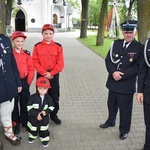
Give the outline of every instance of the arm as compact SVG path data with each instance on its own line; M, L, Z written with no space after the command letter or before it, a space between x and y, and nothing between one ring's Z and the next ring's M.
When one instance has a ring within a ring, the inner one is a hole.
M45 111L46 115L50 114L54 109L54 104L52 99L49 95L48 98L48 107Z
M28 114L37 118L37 117L39 113L38 107L37 109L35 105L36 105L34 102L35 97L34 96L30 96L27 106L27 108ZM38 105L38 104L37 103L37 105Z
M28 74L27 81L29 85L31 84L34 78L34 71L35 73L34 69L32 59L30 55L27 55L27 62L28 70Z
M110 58L110 50L107 54L105 61L106 68L109 74L112 75L116 70L117 72L117 70L112 62Z
M109 51L105 60L105 62L107 70L109 73L114 79L115 80L117 81L121 79L122 77L123 74L124 76L123 72L119 71L117 71L116 67L115 67L110 58L110 51Z

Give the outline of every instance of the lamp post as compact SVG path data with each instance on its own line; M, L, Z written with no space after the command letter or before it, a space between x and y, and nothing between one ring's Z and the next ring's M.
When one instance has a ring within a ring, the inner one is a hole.
M54 4L58 3L57 0L53 0L53 3L56 3Z
M18 0L17 4L20 5L22 4L21 0Z
M71 7L71 3L67 3L67 9L68 21L68 31L70 31L70 16L72 13Z

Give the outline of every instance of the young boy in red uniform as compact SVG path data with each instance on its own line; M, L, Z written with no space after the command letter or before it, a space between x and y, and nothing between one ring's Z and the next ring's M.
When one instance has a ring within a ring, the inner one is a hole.
M15 98L15 102L14 109L12 115L12 119L14 127L14 133L17 134L20 132L20 124L24 127L26 128L27 126L28 116L27 109L27 105L30 94L29 89L31 83L32 83L34 76L34 69L32 59L28 50L24 50L23 48L26 37L23 32L17 31L12 34L13 48L13 53L16 61L20 76L22 84L22 91L18 94L20 95ZM20 104L20 108L19 109L18 104Z
M27 126L28 124L29 137L28 142L32 144L37 137L38 132L41 141L43 145L43 147L48 147L50 136L49 138L50 133L48 129L49 127L49 116L50 112L54 110L54 106L52 98L47 94L47 92L50 87L50 83L48 79L44 77L39 77L36 82L37 92L30 96L27 107L29 115L29 120Z
M52 121L53 121L57 124L61 124L61 120L59 119L57 115L59 108L59 95L60 97L59 90L59 72L61 72L63 70L64 66L63 49L61 45L60 44L53 41L54 31L54 27L50 24L45 24L42 28L42 32L43 40L35 45L33 50L33 54L32 58L35 70L37 71L37 78L39 78L41 76L45 77L49 80L51 84L51 88L48 91L48 93L53 100L55 108L54 111L51 112L50 116Z

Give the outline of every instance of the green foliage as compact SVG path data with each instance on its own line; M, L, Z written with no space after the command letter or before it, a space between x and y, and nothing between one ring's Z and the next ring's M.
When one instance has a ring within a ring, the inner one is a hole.
M98 26L99 18L99 12L102 4L102 0L90 0L89 7L89 16L88 14L89 17L88 18L89 22L88 23L89 25Z
M96 39L96 35L90 35L86 38L81 38L83 39L79 38L78 39L79 41L88 47L102 57L105 58L107 54L111 44L113 40L114 39L110 39L106 38L104 40L104 45L102 46L96 46L95 43Z

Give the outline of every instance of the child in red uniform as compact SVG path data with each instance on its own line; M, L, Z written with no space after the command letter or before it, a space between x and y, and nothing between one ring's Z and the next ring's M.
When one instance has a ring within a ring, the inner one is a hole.
M27 107L29 115L28 120L29 118L28 125L27 123L29 130L28 128L29 134L29 138L28 142L32 144L37 137L37 133L39 133L40 139L43 145L43 147L47 147L49 142L50 137L49 136L50 133L48 129L49 127L49 115L52 110L53 112L54 106L53 101L51 97L47 94L47 92L50 87L50 83L48 79L43 77L39 77L36 82L37 92L30 96Z
M17 31L12 34L12 39L14 47L13 48L13 53L16 61L20 76L22 84L22 90L20 94L15 98L15 102L14 109L12 114L12 118L14 129L14 133L17 134L20 132L20 124L24 127L26 128L27 126L28 116L27 109L27 105L29 97L30 96L29 87L33 80L34 76L34 69L32 59L28 50L24 50L23 47L26 37L23 32ZM20 104L20 107L18 107L18 104Z
M63 48L60 44L53 41L54 31L54 27L50 24L45 24L42 28L42 32L43 40L35 45L34 47L32 59L33 61L34 67L37 72L37 78L41 76L45 77L49 80L51 84L51 88L48 91L48 96L49 94L52 98L54 103L55 108L50 115L52 121L54 121L57 125L61 124L61 120L59 119L57 115L59 108L59 95L60 97L59 90L59 73L63 70L64 66L63 49Z

